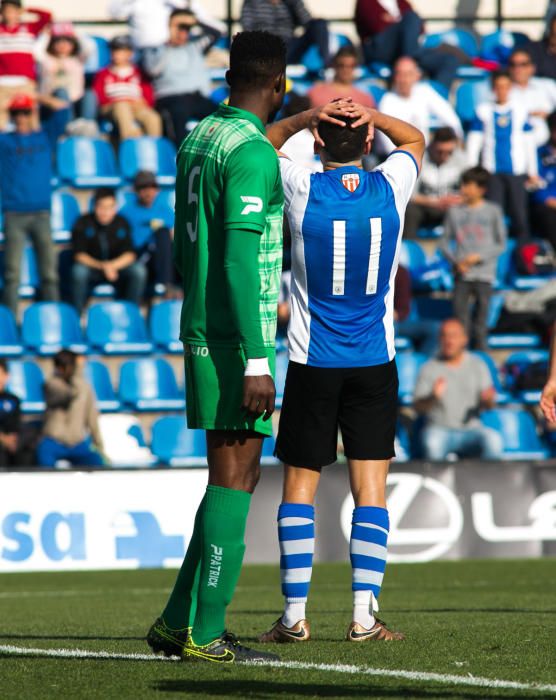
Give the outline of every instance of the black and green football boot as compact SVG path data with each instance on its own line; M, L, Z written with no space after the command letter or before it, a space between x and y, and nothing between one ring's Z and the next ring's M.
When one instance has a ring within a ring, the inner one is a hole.
M191 628L187 628L180 630L173 630L167 627L167 626L162 618L157 618L151 627L146 637L147 643L155 654L163 653L167 658L171 656L182 657L182 653L190 634Z
M221 637L206 645L201 646L194 643L191 637L189 637L183 649L183 658L192 661L204 661L223 664L238 663L263 663L276 662L280 660L277 655L266 652L258 651L242 645L239 641L236 636L225 631Z

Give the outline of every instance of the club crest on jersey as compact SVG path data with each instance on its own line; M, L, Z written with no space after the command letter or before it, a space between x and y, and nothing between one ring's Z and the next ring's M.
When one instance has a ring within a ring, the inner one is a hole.
M355 173L348 173L343 175L342 176L342 183L344 187L350 192L355 192L359 186L360 182L360 178L359 174Z

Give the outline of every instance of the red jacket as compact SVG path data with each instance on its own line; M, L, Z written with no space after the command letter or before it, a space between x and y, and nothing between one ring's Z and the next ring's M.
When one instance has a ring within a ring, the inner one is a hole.
M380 33L393 24L385 17L388 13L378 0L357 0L355 15L355 20L358 33L362 41L375 35ZM402 16L413 9L407 0L398 0L399 9Z
M37 78L33 53L37 36L51 21L52 17L51 12L29 8L25 11L37 15L38 19L33 22L23 22L13 27L9 27L0 22L0 76L22 76L34 81Z
M93 88L97 96L100 106L109 105L119 101L133 101L144 100L151 107L154 103L154 95L152 87L150 83L146 81L139 69L134 66L132 72L127 76L123 77L119 75L111 65L96 74L93 84Z

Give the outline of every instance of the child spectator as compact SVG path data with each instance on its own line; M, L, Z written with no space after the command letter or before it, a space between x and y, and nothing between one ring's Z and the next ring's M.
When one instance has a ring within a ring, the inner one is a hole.
M71 108L71 118L74 118L80 102L84 96L85 88L84 65L80 55L80 44L71 23L59 23L52 26L50 38L45 54L41 61L40 94L47 97L52 96L67 101Z
M128 221L118 214L114 190L100 188L94 195L94 212L80 217L75 224L72 234L72 243L74 259L72 270L72 288L73 302L80 314L88 298L90 287L96 284L106 283L113 284L116 288L119 296L140 305L144 291L147 273L143 263L137 262Z
M453 264L455 273L454 306L455 315L464 324L468 337L472 328L475 349L487 351L487 317L492 288L496 275L497 258L505 251L506 241L506 230L501 209L497 204L485 201L485 195L489 182L489 174L483 167L473 167L462 174L461 192L463 203L449 210L444 223L444 237L441 245L441 249L446 258ZM476 302L476 311L471 324L470 301Z
M19 398L7 390L9 378L9 371L7 363L4 359L0 358L0 468L22 466L20 459L20 446L19 442L21 426L20 403Z
M33 114L36 106L30 96L22 95L14 98L9 106L10 114L15 126L15 132L0 134L0 190L4 220L5 249L4 254L4 280L3 303L15 312L17 308L21 261L28 233L31 237L37 258L40 279L41 299L48 301L57 301L59 292L58 285L57 258L51 234L50 224L52 164L49 140L45 132L34 128L35 120Z
M312 106L320 106L340 97L351 97L353 101L370 108L376 108L375 101L369 92L361 90L354 86L355 72L359 64L358 51L352 46L343 46L333 58L332 65L334 69L334 75L332 81L318 82L308 93Z
M468 153L470 166L480 164L494 175L490 182L488 198L500 205L509 215L511 220L511 234L520 239L529 238L528 196L526 187L535 187L538 183L537 153L532 128L528 117L527 106L510 99L512 83L507 71L498 71L492 75L492 87L495 101L478 104L475 119L468 138Z
M51 13L46 11L28 8L24 10L37 16L36 22L21 22L23 11L21 0L2 0L0 11L1 15L0 28L0 131L5 130L8 116L8 105L15 94L28 94L33 95L35 92L37 75L35 65L34 52L37 38L42 31L51 21Z
M117 36L110 42L111 58L111 65L99 72L95 77L93 85L100 107L101 114L111 118L116 122L121 140L142 136L143 132L150 136L157 137L161 136L162 130L160 115L153 109L154 100L152 87L145 79L137 67L132 63L133 49L130 36Z

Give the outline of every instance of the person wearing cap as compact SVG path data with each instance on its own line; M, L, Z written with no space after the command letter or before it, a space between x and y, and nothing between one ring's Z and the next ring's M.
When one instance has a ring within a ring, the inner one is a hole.
M162 134L162 125L160 116L153 108L154 99L152 87L133 63L133 48L130 37L122 35L113 38L110 43L111 57L111 64L96 74L93 84L100 108L101 114L115 120L121 139L136 138L144 134L158 138Z
M40 282L41 299L47 301L57 301L59 292L58 286L57 259L51 233L50 219L51 199L52 160L49 139L44 131L35 129L35 117L36 105L33 99L27 95L21 95L13 98L9 106L9 113L16 129L12 133L0 133L0 196L4 221L4 278L3 303L16 313L22 254L29 234L36 253Z
M205 55L220 36L217 30L201 23L191 11L175 9L171 14L169 26L170 38L166 44L157 48L145 49L143 61L145 69L152 80L156 99L156 107L164 118L165 132L178 146L186 135L187 121L203 119L215 110L216 106L209 98L211 87L210 73L205 60Z
M53 24L45 54L41 60L40 95L51 96L67 101L71 105L73 113L84 96L85 88L84 65L81 55L81 47L72 24L68 22Z
M174 268L172 256L172 246L174 219L174 213L168 202L167 197L162 196L154 173L147 171L139 171L134 180L134 194L120 210L119 214L127 220L130 224L134 250L138 260L146 265L149 275L149 281L152 285L156 293L170 295L174 280Z
M42 10L26 8L24 12L33 14L37 17L35 21L22 21L23 8L21 0L1 0L0 13L0 130L5 130L8 118L8 106L11 99L17 94L35 94L37 75L35 65L34 53L37 38L43 30L51 21L51 12Z

